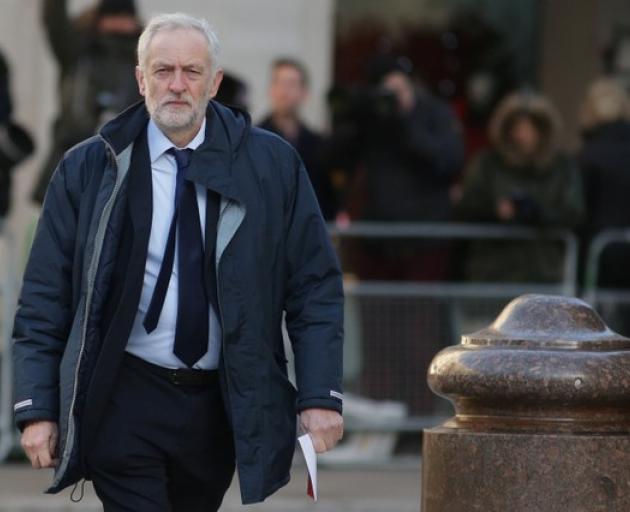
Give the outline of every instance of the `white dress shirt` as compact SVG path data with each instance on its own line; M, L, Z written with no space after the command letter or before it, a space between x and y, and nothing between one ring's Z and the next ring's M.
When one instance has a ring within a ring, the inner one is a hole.
M186 368L185 364L173 353L176 327L178 295L178 271L177 238L173 268L163 306L156 329L149 333L144 329L143 322L153 294L167 243L168 234L174 212L177 165L174 156L166 153L174 145L151 119L147 128L149 152L151 162L153 207L151 229L141 297L134 323L126 349L130 353L159 366L170 368ZM208 351L193 367L199 369L218 369L222 335L220 324L214 308L210 304L209 311L209 330ZM207 189L195 183L201 226L202 238L205 242L206 198ZM196 136L186 147L194 150L203 143L205 136L206 119Z

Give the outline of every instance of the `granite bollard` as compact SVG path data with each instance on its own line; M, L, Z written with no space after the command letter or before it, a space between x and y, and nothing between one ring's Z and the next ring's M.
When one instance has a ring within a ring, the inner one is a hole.
M591 307L579 299L540 295L525 295L511 302L490 327L462 338L462 344L444 349L433 359L428 372L428 384L435 393L451 401L456 415L438 427L425 430L423 441L422 512L630 512L630 340L611 331Z

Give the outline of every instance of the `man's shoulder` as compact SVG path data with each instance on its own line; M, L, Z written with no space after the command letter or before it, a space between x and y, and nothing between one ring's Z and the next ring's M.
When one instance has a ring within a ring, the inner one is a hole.
M282 184L276 189L288 191L293 190L297 182L301 166L301 159L294 147L280 136L274 133L258 127L251 127L247 143L247 150L253 175L262 180L270 179L273 183Z
M58 167L58 172L62 174L64 180L67 188L74 191L78 194L82 192L93 177L102 174L106 167L108 159L108 151L104 140L100 136L96 135L81 142L66 151Z
M279 156L292 159L293 160L295 158L296 152L292 145L279 135L261 127L252 126L250 130L250 135L249 140L254 149L264 149L273 151Z
M95 135L80 142L66 151L64 155L64 161L68 164L76 164L85 163L87 159L92 160L98 158L105 158L107 151L105 142L99 135Z
M288 144L281 136L267 128L262 125L257 126L251 126L250 131L250 136L260 142L276 143L273 141L279 141L287 145Z

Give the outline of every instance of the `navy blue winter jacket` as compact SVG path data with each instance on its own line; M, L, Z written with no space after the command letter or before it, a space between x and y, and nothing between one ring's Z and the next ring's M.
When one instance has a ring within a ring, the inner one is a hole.
M223 338L220 372L223 392L233 427L238 471L244 504L260 501L288 482L295 442L296 412L316 406L341 411L343 292L339 266L305 169L295 151L287 143L269 132L251 127L248 115L212 101L208 104L206 142L195 151L189 170L190 179L221 195L221 207L216 240L216 279ZM69 151L57 168L49 186L27 266L14 324L15 420L21 428L28 420L45 419L59 422L59 463L50 492L56 492L84 477L90 478L82 458L90 443L84 424L96 421L103 401L93 401L89 389L98 389L102 398L118 368L124 345L105 336L101 325L112 284L124 222L123 205L127 203L131 156L134 143L149 121L145 106L140 102L103 127L100 133ZM296 359L297 391L287 379L281 327L284 314Z

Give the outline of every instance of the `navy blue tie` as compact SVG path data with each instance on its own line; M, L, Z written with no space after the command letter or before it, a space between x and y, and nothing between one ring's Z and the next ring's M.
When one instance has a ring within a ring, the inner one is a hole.
M178 150L174 148L168 151L174 155L177 163L177 173L175 197L175 209L169 232L164 255L151 301L143 324L148 334L156 328L160 316L173 267L176 234L177 232L178 268L178 302L174 354L190 368L208 351L209 309L205 286L204 265L204 249L195 187L191 181L185 180L186 171L189 166L192 149Z

